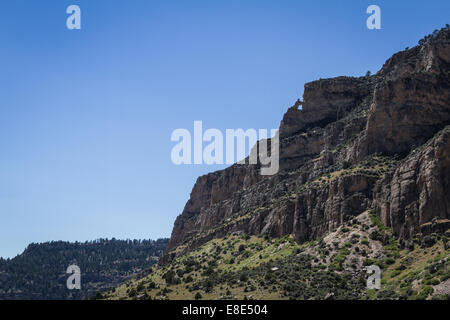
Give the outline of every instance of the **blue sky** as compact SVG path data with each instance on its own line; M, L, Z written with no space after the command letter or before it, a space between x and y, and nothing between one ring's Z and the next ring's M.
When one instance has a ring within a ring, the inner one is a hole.
M304 82L342 75L359 76L370 70L375 73L393 53L415 45L420 38L449 22L450 1L295 1L281 0L173 1L54 0L38 1L8 0L0 4L0 256L12 257L21 252L29 243L53 240L89 240L99 238L154 238L170 236L174 220L181 212L197 176L225 166L174 166L170 158L172 130L179 128L192 129L194 120L202 120L204 128L277 128L286 109L302 96ZM365 9L371 4L380 5L382 14L382 30L367 30ZM66 8L73 3L79 5L82 12L82 30L66 29Z

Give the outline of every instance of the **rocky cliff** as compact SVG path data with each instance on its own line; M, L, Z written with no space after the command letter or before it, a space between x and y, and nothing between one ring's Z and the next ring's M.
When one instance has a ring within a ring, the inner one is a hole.
M301 243L333 231L346 221L370 208L376 213L384 224L390 227L404 244L416 234L434 232L449 227L450 215L450 30L444 29L418 46L398 53L391 57L376 75L358 78L340 77L306 83L302 103L299 99L284 115L279 128L280 146L280 171L274 176L260 176L257 165L236 165L198 178L183 212L177 218L163 263L191 250L214 238L223 237L231 233L260 234L276 237L293 234L296 242Z

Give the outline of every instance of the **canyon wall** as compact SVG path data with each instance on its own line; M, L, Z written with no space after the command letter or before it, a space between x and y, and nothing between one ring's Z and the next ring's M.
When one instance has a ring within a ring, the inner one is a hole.
M264 234L275 237L293 234L298 243L311 240L334 230L344 221L370 208L402 239L409 239L419 233L425 233L447 228L450 217L450 31L445 29L421 45L398 53L391 57L376 75L356 78L342 77L320 80L305 84L303 101L298 100L285 114L279 127L280 147L280 171L274 176L260 176L259 165L234 165L226 169L199 177L193 188L189 199L182 213L176 219L166 256L160 261L164 263L216 237L221 237L233 232L249 234Z

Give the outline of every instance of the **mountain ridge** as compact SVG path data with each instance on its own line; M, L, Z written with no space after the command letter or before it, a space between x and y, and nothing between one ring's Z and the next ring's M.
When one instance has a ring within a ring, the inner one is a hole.
M424 223L430 222L435 214L429 213L438 207L440 212L435 215L441 218L450 218L450 204L442 192L434 194L439 198L413 205L416 197L423 200L424 185L411 185L416 194L409 195L410 202L401 204L397 207L383 207L380 203L381 195L372 193L380 188L380 176L362 174L339 179L334 191L328 187L306 194L297 192L303 185L319 177L351 167L378 154L386 157L385 162L396 162L404 158L415 148L423 144L450 123L450 83L449 76L450 52L448 27L443 29L420 45L393 55L374 76L356 77L340 77L318 80L305 84L303 99L287 110L280 124L280 172L273 177L263 177L258 174L258 165L237 165L199 177L192 190L190 198L180 216L176 219L166 255L161 262L168 262L174 257L214 238L214 231L218 235L238 231L251 234L266 234L280 237L293 232L297 242L310 240L332 230L344 221L344 215L358 214L373 205L383 222L389 225L397 218L399 226L406 220L407 228L393 228L401 239L411 239ZM449 190L448 155L442 147L435 152L440 156L437 170L444 170L436 188ZM247 224L241 222L230 226L226 219L237 219L260 207L268 206L271 200L277 201L279 206L249 219ZM279 201L280 195L287 196L294 193L303 201ZM414 211L408 216L404 215L405 206ZM361 187L354 190L347 190L351 184ZM311 206L302 208L302 203L310 203ZM336 197L345 198L339 202ZM326 204L328 208L316 204Z
M362 77L339 77L306 83L302 101L298 100L284 115L279 127L280 171L272 176L259 176L259 165L236 165L198 177L182 213L177 217L165 255L144 277L130 280L104 294L104 299L226 299L370 299L450 299L450 119L450 29L446 27L421 40L419 46L394 54L375 75ZM372 288L367 286L369 266L380 270L380 288Z
M166 247L168 239L148 240L118 240L114 238L82 242L53 241L42 243L31 243L22 253L11 259L0 259L0 300L7 299L28 299L33 300L52 299L81 299L92 296L118 284L130 278L135 277L149 268L158 261ZM81 290L69 290L66 286L66 281L70 275L66 273L66 269L73 264L79 266L81 273Z

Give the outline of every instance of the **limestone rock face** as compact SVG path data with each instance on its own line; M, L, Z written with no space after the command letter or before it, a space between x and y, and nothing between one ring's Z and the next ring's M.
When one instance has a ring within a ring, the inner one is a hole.
M280 171L274 176L260 176L258 165L234 165L226 169L199 177L181 215L176 219L167 253L162 263L170 261L173 257L188 251L216 237L221 237L230 233L263 234L278 237L293 233L297 242L308 241L334 230L345 221L372 207L386 225L390 226L399 237L407 239L419 233L426 233L448 228L450 219L450 32L447 28L421 45L396 54L388 60L379 72L373 76L356 78L344 77L320 80L305 84L303 102L299 100L285 114L280 125Z
M411 237L420 232L431 232L438 227L439 222L449 227L450 207L450 126L448 126L421 148L414 151L399 164L393 173L388 175L379 181L374 191L374 202L377 213L385 224L390 227L401 237Z
M412 146L420 146L446 125L450 116L449 102L450 98L450 81L449 77L450 55L450 40L447 34L443 34L439 40L428 42L424 45L395 55L386 62L379 74L382 80L376 85L367 125L367 147L369 153L378 152L393 154L405 154L409 152Z
M332 79L327 79L315 81L305 84L304 91L304 102L297 101L295 105L288 110L284 116L280 126L280 133L281 137L287 137L304 131L315 126L322 127L341 118L349 111L362 102L362 101L373 89L374 82L372 78L337 77Z

